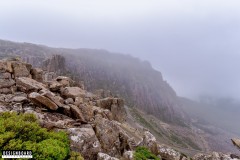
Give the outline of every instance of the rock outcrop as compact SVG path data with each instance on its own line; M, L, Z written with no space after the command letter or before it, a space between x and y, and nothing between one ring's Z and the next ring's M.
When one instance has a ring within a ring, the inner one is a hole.
M71 142L71 150L79 152L88 160L101 159L105 159L109 157L114 160L118 157L122 157L123 153L129 149L127 142L130 137L125 133L116 120L123 122L125 118L124 101L119 98L109 98L109 104L101 103L101 106L95 106L104 100L98 98L98 96L86 91L83 86L81 88L74 85L74 81L67 77L63 76L59 76L55 79L45 81L43 71L39 68L32 68L32 66L17 59L13 59L9 60L0 60L0 112L8 111L22 113L32 113L36 115L41 125L50 130L56 129L59 130L65 130L69 133L69 137ZM51 66L47 69L51 70Z
M103 97L84 90L84 86L76 86L73 80L64 76L59 76L54 79L45 80L44 73L41 69L37 69L26 63L24 63L17 59L9 59L7 60L0 60L0 112L4 112L8 111L20 113L30 113L35 114L38 119L41 126L51 130L63 130L69 133L70 144L71 150L80 152L86 160L116 160L120 159L127 160L134 160L134 149L139 146L145 146L154 154L166 160L184 160L190 158L167 146L162 144L158 144L156 139L149 131L143 132L142 142L137 142L132 132L131 135L125 127L121 124L126 123L126 113L124 107L124 100L120 98L116 98L109 94L110 97ZM230 160L240 158L236 155L213 152L212 154L198 154L191 159L195 160ZM232 139L233 143L239 147L239 139ZM52 66L48 66L50 71Z

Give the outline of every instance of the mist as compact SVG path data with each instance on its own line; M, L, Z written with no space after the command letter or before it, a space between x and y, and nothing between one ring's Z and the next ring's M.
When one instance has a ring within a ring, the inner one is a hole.
M106 49L113 52L128 54L150 61L153 67L162 72L164 79L172 86L179 96L183 96L195 99L201 95L209 95L214 96L239 98L240 84L240 75L238 72L240 65L239 61L240 57L240 18L240 1L236 0L227 1L219 0L205 0L201 1L189 0L177 1L179 0L170 0L166 1L160 0L134 0L128 1L124 0L118 1L103 0L99 1L95 0L90 1L76 0L67 1L63 0L42 1L38 0L33 1L29 0L18 1L12 0L6 1L0 0L0 39L24 42L28 42L42 44L55 47L78 48L89 48Z

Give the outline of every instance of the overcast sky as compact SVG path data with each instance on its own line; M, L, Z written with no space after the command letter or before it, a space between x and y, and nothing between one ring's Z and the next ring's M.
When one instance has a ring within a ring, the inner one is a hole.
M20 0L0 0L0 39L29 42L58 47L85 48L98 48L132 55L151 62L153 67L161 71L164 77L176 91L178 95L190 97L194 98L201 94L209 94L221 96L229 96L240 97L240 0L128 0Z

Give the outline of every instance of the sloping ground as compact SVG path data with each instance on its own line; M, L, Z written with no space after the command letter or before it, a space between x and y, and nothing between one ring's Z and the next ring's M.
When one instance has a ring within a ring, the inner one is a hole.
M75 84L69 77L59 76L55 79L47 80L44 79L43 71L40 69L33 68L30 64L24 63L16 59L10 58L12 59L0 60L0 112L5 112L9 111L18 113L31 113L36 115L41 125L49 130L63 130L69 133L70 144L71 150L80 152L86 160L96 160L106 159L106 157L116 157L115 160L119 158L124 158L125 154L133 153L136 147L141 146L148 147L152 152L160 157L168 157L165 159L174 159L179 160L185 156L178 152L174 151L174 155L171 155L170 152L165 152L166 148L167 147L157 144L155 137L149 132L136 133L130 125L126 121L126 113L124 107L124 100L119 98L109 97L101 97L101 95L96 95L74 85Z

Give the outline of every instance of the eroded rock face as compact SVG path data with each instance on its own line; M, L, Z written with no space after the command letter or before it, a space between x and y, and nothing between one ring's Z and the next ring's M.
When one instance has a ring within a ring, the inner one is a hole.
M71 143L71 145L70 145L72 150L79 152L83 155L86 160L92 160L97 158L97 154L101 151L101 145L95 134L95 133L91 125L84 125L78 128L70 128L66 130L68 131Z

